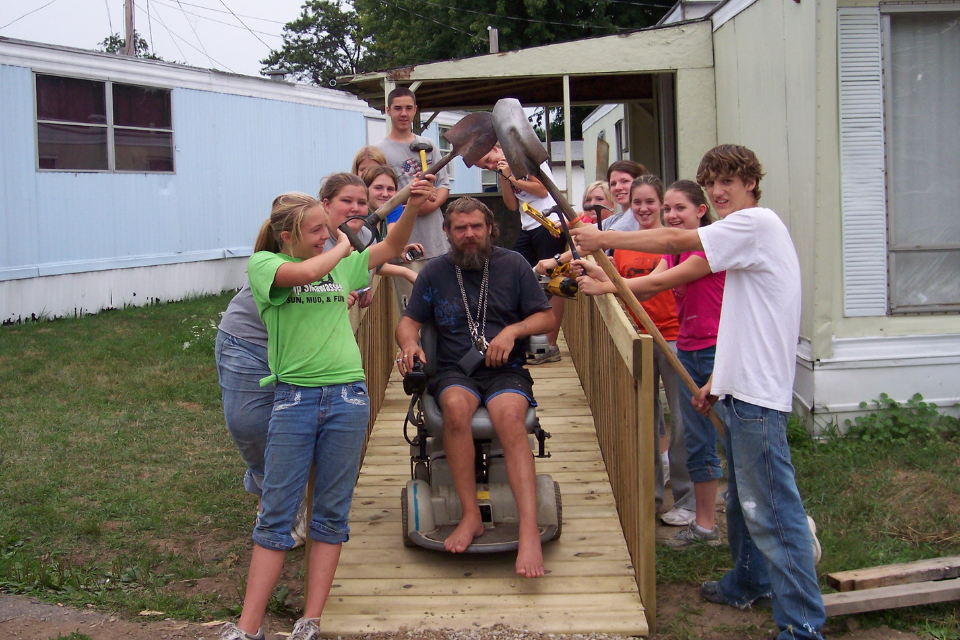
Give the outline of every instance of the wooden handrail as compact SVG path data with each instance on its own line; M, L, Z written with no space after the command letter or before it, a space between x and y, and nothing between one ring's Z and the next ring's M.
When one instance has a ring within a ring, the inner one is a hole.
M655 504L654 491L654 455L660 455L653 424L653 339L648 335L640 335L615 297L609 294L595 297L582 296L566 302L563 324L564 335L593 415L599 443L615 498L624 535L633 564L637 583L651 635L656 633Z

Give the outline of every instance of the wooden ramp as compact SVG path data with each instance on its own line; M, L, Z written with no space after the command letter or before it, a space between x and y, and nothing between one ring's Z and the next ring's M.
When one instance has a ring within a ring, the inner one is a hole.
M351 540L345 543L332 591L323 615L324 635L394 631L404 627L470 629L498 624L545 633L615 633L625 635L648 635L648 628L589 408L565 345L561 342L562 362L532 368L541 425L554 436L546 442L553 457L536 461L538 473L547 473L560 483L563 503L562 539L546 543L543 549L547 576L529 581L514 574L515 554L456 555L402 546L400 491L410 477L409 446L403 441L402 426L409 400L404 394L398 373L392 378L368 446L351 510Z

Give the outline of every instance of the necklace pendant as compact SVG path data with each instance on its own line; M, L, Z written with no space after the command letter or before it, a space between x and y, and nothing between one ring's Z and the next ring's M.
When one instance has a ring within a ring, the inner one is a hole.
M475 344L476 348L483 354L489 346L489 344L485 338L481 336L476 339Z

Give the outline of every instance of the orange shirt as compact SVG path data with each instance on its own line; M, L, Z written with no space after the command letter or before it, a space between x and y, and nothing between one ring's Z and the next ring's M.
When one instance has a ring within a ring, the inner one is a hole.
M667 341L676 341L679 335L679 327L676 304L672 290L666 290L641 303L642 307ZM648 275L653 271L662 259L662 255L619 249L614 251L614 263L619 273L625 278L630 278ZM643 327L634 315L634 320L643 332Z

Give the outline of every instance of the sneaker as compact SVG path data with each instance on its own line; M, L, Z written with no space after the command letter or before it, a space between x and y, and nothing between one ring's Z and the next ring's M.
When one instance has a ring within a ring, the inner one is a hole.
M306 540L308 535L307 506L306 499L301 504L294 522L291 534L294 540L294 549L304 546Z
M704 600L713 603L723 605L733 606L743 610L751 608L766 609L772 608L772 601L769 595L765 595L742 607L740 607L727 601L719 591L717 581L708 581L701 584L700 593Z
M296 623L292 631L287 640L319 640L320 636L320 629L319 624L320 618L301 618Z
M221 629L220 634L220 640L264 640L264 634L261 628L255 636L252 636L241 630L233 623L225 623Z
M693 522L686 528L682 530L673 537L661 542L662 545L675 550L681 550L693 545L702 544L714 547L722 545L722 541L720 535L718 527L714 525L713 529L705 533Z
M536 355L527 362L528 365L538 365L548 363L557 362L561 361L561 357L559 349L556 345L549 345L545 352Z
M695 511L684 508L675 507L661 516L661 519L664 524L671 526L687 526L694 522L696 515Z
M822 550L821 545L816 534L817 530L816 525L812 517L806 516L813 541L813 547L815 566L818 565L822 557Z

